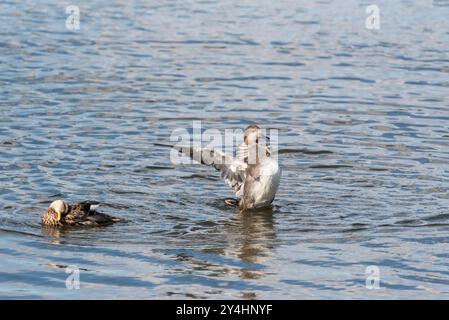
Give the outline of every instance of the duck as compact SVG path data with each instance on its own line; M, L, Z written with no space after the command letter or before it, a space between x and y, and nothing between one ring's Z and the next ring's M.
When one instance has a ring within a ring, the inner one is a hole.
M103 213L97 212L99 206L98 203L87 201L71 204L69 204L63 200L54 200L43 214L41 218L42 224L46 226L60 227L65 226L98 226L105 225L121 221L121 219Z
M270 206L274 200L280 183L281 175L282 171L277 160L271 156L271 151L269 147L261 144L261 139L264 138L258 125L253 124L246 127L243 133L243 142L237 148L237 152L235 158L225 153L218 149L212 149L203 147L181 146L171 146L177 150L204 165L212 166L221 173L221 177L225 180L234 191L237 199L226 199L225 203L230 206L234 205L239 207L240 211L244 212L256 209L266 208Z

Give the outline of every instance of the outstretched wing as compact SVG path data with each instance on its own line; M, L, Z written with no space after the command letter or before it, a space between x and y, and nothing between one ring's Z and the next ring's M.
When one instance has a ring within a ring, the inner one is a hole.
M247 164L243 161L239 159L235 159L228 155L217 149L213 149L200 147L180 146L173 146L173 147L194 160L206 165L212 166L217 170L221 172L221 176L231 187L239 199L243 194L243 186L245 179L245 175Z
M236 154L236 158L240 161L245 162L243 163L248 163L248 159L249 155L248 145L245 143L241 143L243 144L238 145Z

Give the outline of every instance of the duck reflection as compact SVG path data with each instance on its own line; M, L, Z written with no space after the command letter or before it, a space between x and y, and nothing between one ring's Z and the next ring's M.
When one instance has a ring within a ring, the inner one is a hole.
M220 222L220 227L207 228L207 230L204 234L198 233L191 237L185 237L181 240L184 244L189 243L189 248L202 247L201 252L213 255L206 257L189 254L188 248L177 254L176 258L184 263L188 263L193 270L212 272L212 274L238 274L241 279L252 279L260 277L264 275L264 265L276 247L277 243L273 208L262 209L249 211L242 213L237 210L233 213L231 213L229 218Z
M274 226L273 212L273 208L269 208L261 209L243 213L237 212L226 226L224 231L227 235L228 247L225 251L226 255L238 257L243 263L248 264L248 267L244 267L240 269L240 277L243 279L252 279L261 277L264 274L263 265L267 260L271 253L276 248L276 234ZM253 268L250 264L255 264Z
M66 233L66 232L65 228L58 227L52 226L42 225L41 229L42 235L43 235L50 238L50 242L54 244L59 244L63 243L62 239Z
M42 235L49 237L53 237L58 238L62 236L61 231L59 228L50 226L42 226L41 231L42 231Z
M277 211L272 208L266 208L242 213L237 210L233 213L229 212L230 217L219 222L219 227L209 227L205 233L197 233L191 237L184 236L183 241L184 246L188 243L188 249L176 254L176 259L184 264L189 273L194 273L201 276L195 281L213 281L212 286L218 287L216 294L224 292L220 289L222 282L236 277L249 281L242 284L233 284L239 286L241 299L255 299L258 295L257 290L264 290L258 288L258 281L251 281L267 276L267 263L278 245L274 216ZM195 250L189 251L195 247L201 247L200 254ZM181 269L177 271L185 273L186 269ZM214 292L208 291L209 295ZM205 279L200 277L206 275ZM206 253L207 257L201 254Z

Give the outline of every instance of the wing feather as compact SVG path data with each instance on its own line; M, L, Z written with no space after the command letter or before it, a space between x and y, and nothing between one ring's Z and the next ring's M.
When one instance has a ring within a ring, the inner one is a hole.
M64 218L65 222L72 225L73 224L79 223L81 221L85 220L88 215L89 215L90 209L90 204L85 202L81 203L69 205L69 209L67 214L66 214Z
M99 204L95 202L86 201L70 205L69 210L67 214L64 218L66 223L69 225L87 225L96 226L113 222L121 221L121 219L110 216L106 214L97 212L96 210L99 206Z
M246 163L248 162L247 160L249 156L248 145L245 143L241 143L243 144L238 145L237 149L236 158L238 160Z
M174 146L174 148L193 159L203 164L212 166L221 173L221 177L225 180L234 191L239 199L243 194L243 186L245 179L247 164L239 158L235 159L219 150L201 147L178 146Z

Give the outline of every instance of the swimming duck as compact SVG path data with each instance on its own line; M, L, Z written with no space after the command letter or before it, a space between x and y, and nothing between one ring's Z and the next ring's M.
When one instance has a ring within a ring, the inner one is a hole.
M120 221L121 219L110 216L106 214L97 212L96 210L100 205L88 201L72 204L68 204L62 200L55 200L42 215L42 224L50 226L98 226L112 223Z

